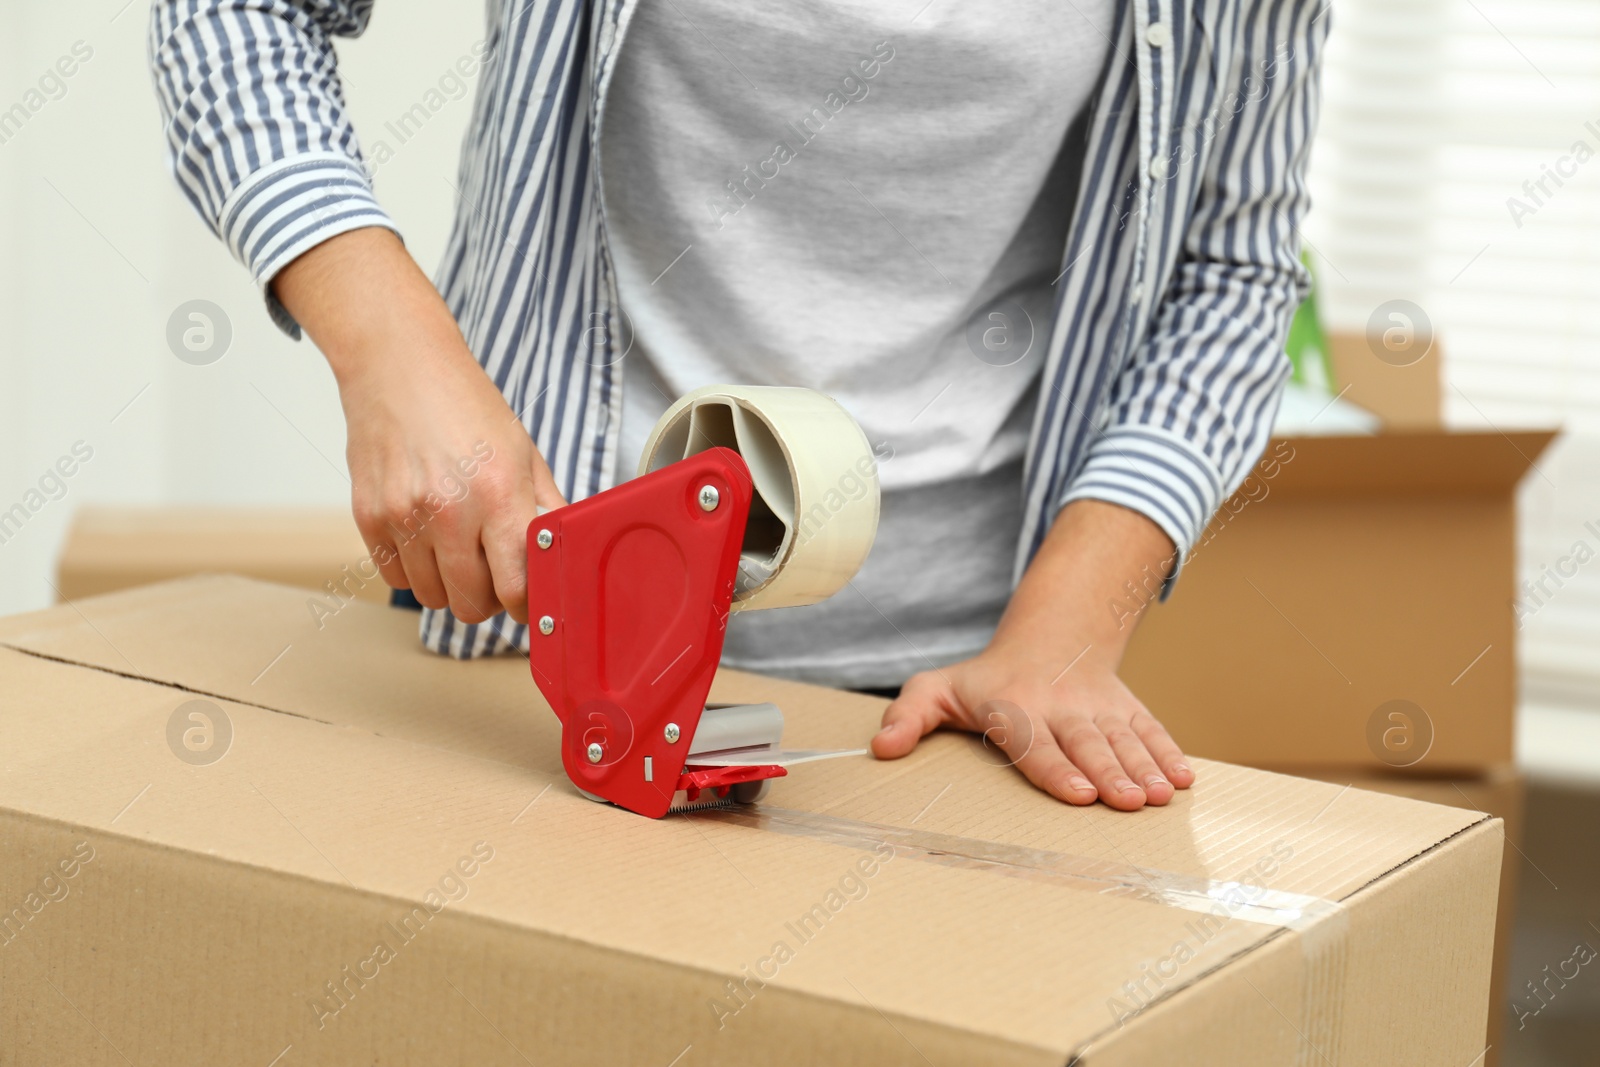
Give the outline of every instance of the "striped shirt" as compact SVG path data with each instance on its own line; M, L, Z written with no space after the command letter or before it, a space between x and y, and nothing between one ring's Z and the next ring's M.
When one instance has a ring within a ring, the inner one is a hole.
M1082 177L1063 254L1023 479L1024 517L1013 574L1019 578L1061 507L1079 498L1106 500L1142 512L1173 539L1180 560L1263 450L1289 366L1281 344L1308 280L1298 257L1298 227L1309 205L1305 175L1318 95L1317 71L1328 22L1325 0L1132 0L1118 4L1111 34L1113 61L1092 103ZM569 500L607 489L616 466L622 358L630 341L619 307L596 168L606 86L637 0L488 0L480 83L459 167L457 216L436 282L480 363L519 415ZM355 228L394 225L379 205L341 93L332 38L361 34L371 15L372 0L155 0L150 35L152 63L175 177L199 212L264 287L286 264L323 240ZM527 629L504 616L467 626L443 610L426 610L420 627L426 647L464 659L527 645ZM294 320L268 296L269 312L296 337Z

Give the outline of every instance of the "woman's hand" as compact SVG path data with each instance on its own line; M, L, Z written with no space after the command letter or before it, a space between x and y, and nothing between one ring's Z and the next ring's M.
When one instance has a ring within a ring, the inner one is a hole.
M1127 587L1155 590L1170 572L1174 559L1173 542L1154 523L1132 510L1094 500L1078 500L1064 508L1012 598L988 648L971 659L913 676L886 710L871 749L879 759L907 756L924 735L942 726L981 734L1040 789L1070 804L1089 804L1097 798L1120 810L1137 810L1146 804L1163 805L1195 778L1170 735L1117 676L1117 668L1144 604L1129 609Z
M872 740L872 750L878 758L891 759L907 755L924 735L941 726L979 733L1039 789L1068 803L1086 805L1098 798L1113 808L1132 811L1147 804L1164 805L1174 796L1174 788L1188 788L1195 776L1168 733L1112 671L1077 664L1055 678L987 653L939 670L923 672L911 678L884 714L882 730Z
M503 397L473 357L443 301L392 232L371 227L336 236L298 257L273 280L276 294L324 352L337 379L347 423L347 454L356 522L385 580L394 588L410 588L424 606L449 609L461 622L478 623L505 609L518 622L527 621L526 529L538 512L564 504L548 466Z

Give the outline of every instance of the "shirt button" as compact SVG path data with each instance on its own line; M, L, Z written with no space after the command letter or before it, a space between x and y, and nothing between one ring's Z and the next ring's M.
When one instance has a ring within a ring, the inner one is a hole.
M608 54L611 50L615 40L615 33L614 24L608 20L603 22L598 40L599 50L602 55Z
M1146 36L1148 43L1155 48L1162 48L1171 42L1171 32L1169 24L1161 22L1154 22L1148 26Z
M1142 283L1135 283L1129 293L1131 304L1138 305L1142 300L1144 290Z
M1166 157L1157 157L1152 160L1149 169L1149 173L1152 178L1158 181L1163 180L1168 177L1169 171L1169 165Z

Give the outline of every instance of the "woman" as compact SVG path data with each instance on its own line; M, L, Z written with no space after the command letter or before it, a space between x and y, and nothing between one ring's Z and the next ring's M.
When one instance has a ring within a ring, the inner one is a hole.
M335 371L347 418L355 516L388 583L416 594L427 647L464 658L527 645L523 535L536 510L597 492L629 472L645 433L672 397L709 382L804 385L832 394L861 422L879 458L883 497L879 542L851 589L822 605L742 618L729 629L726 663L861 689L899 689L872 747L880 758L902 757L938 725L987 731L1034 784L1069 804L1162 805L1194 779L1176 744L1115 675L1142 606L1173 583L1185 552L1262 450L1287 370L1281 342L1305 284L1296 248L1326 9L1305 0L1010 0L981 6L918 0L894 12L857 0L816 0L774 9L722 0L491 0L487 34L469 62L481 83L459 170L457 220L436 289L409 258L377 201L338 87L331 37L362 32L372 5L358 0L158 1L150 46L176 174L188 195L265 288L270 311L289 332L308 331ZM438 488L476 448L489 450L465 493L438 506Z

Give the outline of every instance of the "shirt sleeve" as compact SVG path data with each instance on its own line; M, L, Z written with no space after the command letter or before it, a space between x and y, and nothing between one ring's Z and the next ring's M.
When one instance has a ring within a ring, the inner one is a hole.
M372 0L155 0L148 47L165 130L170 165L186 197L263 288L272 318L296 339L300 327L270 293L268 283L290 261L326 239L354 229L376 226L398 231L376 201L344 100L331 38L359 36L370 18Z
M1316 70L1328 18L1315 18L1307 2L1287 40L1269 41L1264 33L1241 49L1230 84L1222 86L1220 116L1195 136L1212 139L1208 158L1188 156L1194 148L1176 148L1170 166L1203 166L1177 266L1157 304L1154 321L1116 380L1099 430L1061 504L1089 497L1119 504L1144 514L1169 535L1177 549L1166 590L1213 514L1246 477L1265 446L1290 368L1282 347L1294 312L1309 288L1309 276L1299 259L1299 226L1309 206L1305 178L1318 94Z

